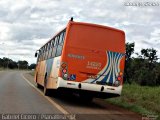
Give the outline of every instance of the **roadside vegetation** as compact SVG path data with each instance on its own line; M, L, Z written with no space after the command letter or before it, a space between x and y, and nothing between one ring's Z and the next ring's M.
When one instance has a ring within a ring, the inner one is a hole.
M138 113L142 115L147 114L151 114L160 115L160 87L156 86L158 87L143 86L143 87L137 84L124 84L122 94L120 97L108 99L106 101L111 103L122 107Z
M26 60L16 62L9 58L3 57L4 58L0 58L0 70L11 69L19 69L23 70L21 69L25 70L26 69L30 69L31 70L35 68L36 64L33 64L29 65L27 61L24 61Z
M132 55L134 52L134 43L127 43L126 46L126 59L125 70L124 79L125 83L130 83L128 84L136 83L142 86L160 86L160 63L158 61L157 50L156 50L153 48L142 49L140 52L140 54L136 53L137 57L132 57Z
M31 71L29 74L32 76L34 76L35 72L36 71Z
M0 71L2 71L4 69L0 67Z

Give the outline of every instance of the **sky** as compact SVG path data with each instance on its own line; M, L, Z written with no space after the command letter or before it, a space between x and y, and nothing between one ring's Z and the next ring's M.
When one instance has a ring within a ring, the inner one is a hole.
M82 22L86 22L108 26L120 29L125 31L126 37L126 42L135 42L135 52L140 53L141 48L154 48L158 51L158 55L160 58L160 0L115 0L117 1L109 0L0 0L0 58L5 56L10 58L16 61L21 60L26 60L30 63L36 63L36 58L34 58L35 51L41 47L45 43L56 33L66 26L71 17L74 17L74 21Z

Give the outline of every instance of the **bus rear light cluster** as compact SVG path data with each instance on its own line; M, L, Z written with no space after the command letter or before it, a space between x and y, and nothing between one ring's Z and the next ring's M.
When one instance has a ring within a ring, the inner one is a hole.
M67 68L67 64L66 63L62 63L61 66L61 68L64 68L62 69Z
M123 77L123 73L121 71L118 76L116 81L114 82L114 86L118 87L121 83Z
M68 71L65 69L63 69L62 72L65 73Z
M119 77L118 75L117 80L121 81L122 77L120 75Z
M114 86L118 87L120 85L120 81L118 80L117 80L114 82Z
M68 74L63 74L63 79L67 80L68 76Z
M63 62L61 65L62 74L62 78L65 80L69 79L68 78L68 75L67 64Z

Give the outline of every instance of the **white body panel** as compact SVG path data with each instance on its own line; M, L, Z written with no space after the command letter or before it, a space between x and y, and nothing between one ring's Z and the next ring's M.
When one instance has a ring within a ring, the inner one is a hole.
M122 87L122 85L117 87L107 86L109 85L101 85L88 83L79 82L69 81L64 80L60 77L58 77L57 89L58 88L62 88L60 87L64 88L79 89L78 87L79 83L81 83L81 90L86 90L90 91L101 92L101 89L102 86L104 87L104 90L102 92L105 93L111 93L121 95Z

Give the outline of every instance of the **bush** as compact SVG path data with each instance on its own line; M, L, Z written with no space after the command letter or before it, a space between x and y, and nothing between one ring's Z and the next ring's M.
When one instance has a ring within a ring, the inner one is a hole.
M131 63L127 66L124 66L127 68L125 68L128 75L126 78L130 80L126 80L131 82L129 83L138 83L139 85L146 86L155 86L160 85L160 63L151 63L147 60L140 58L134 58L129 62Z

